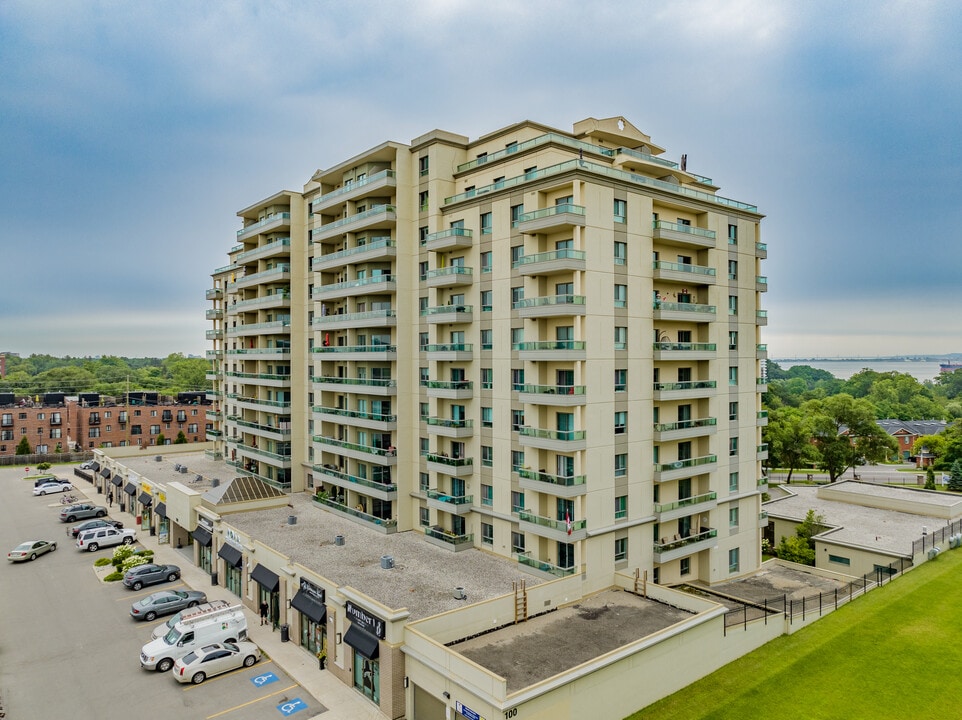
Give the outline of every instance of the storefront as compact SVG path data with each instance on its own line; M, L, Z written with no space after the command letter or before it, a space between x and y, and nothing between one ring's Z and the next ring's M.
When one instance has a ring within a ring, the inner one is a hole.
M125 502L126 507L131 514L136 516L137 512L136 501L136 496L138 489L137 484L128 481L124 487L124 494L127 496Z
M107 467L102 467L99 471L99 475L102 479L102 481L98 481L97 484L98 492L105 494L109 492L108 485L112 475L111 471Z
M299 612L300 645L316 656L322 649L326 649L326 633L325 624L326 616L325 593L323 589L302 578L297 592L291 602L291 606Z
M169 520L166 515L166 504L163 502L158 502L154 512L158 519L157 529L158 539L158 543L163 544L168 544L170 536Z
M280 580L278 575L259 563L254 569L250 579L257 583L258 589L256 600L258 611L265 602L268 607L268 619L272 627L278 627L279 621L279 592Z
M124 502L125 498L124 494L122 492L123 478L118 474L114 474L110 480L105 491L111 495L117 503L120 511L125 511L126 507ZM108 473L109 478L109 470Z
M229 591L240 598L242 594L241 580L242 576L241 570L243 562L242 550L226 542L220 548L217 555L225 561L225 571L223 584Z
M385 638L385 621L348 601L345 605L345 613L351 624L342 641L352 649L353 687L377 705L380 701L379 670L379 641Z
M149 530L149 535L155 535L155 530L152 523L152 505L153 499L150 492L142 491L137 499L142 507L141 514L141 529L145 528Z
M191 535L198 547L199 554L197 564L209 574L212 572L212 535L210 530L199 524L191 534Z

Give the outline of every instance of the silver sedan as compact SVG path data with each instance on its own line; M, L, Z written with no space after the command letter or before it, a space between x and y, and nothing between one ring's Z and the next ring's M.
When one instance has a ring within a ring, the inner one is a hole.
M188 683L199 684L209 677L240 668L253 666L261 657L260 649L253 643L243 641L235 643L218 643L207 645L186 655L175 662L172 673L175 679L180 683Z

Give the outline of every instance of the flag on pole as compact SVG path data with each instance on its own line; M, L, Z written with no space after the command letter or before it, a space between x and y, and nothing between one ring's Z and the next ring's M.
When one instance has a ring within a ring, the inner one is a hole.
M572 535L572 524L569 510L566 508L565 518L566 530L568 535Z

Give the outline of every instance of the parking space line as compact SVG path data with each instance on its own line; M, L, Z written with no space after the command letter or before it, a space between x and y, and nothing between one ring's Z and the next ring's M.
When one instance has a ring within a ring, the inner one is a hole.
M290 686L240 705L235 706L209 716L205 719L207 720L218 717L254 704L261 701L291 690L300 686L297 683Z
M195 689L216 681L233 675L243 671L250 671L253 666L251 667L242 667L205 680L201 685L197 685L189 684L181 690L184 692ZM268 660L262 663L257 663L257 667L264 665L271 664L272 660Z

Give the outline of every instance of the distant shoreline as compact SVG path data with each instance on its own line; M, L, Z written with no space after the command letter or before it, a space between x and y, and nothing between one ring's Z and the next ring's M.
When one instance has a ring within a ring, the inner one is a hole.
M955 362L962 362L962 353L958 354L942 355L898 356L848 357L839 356L833 357L815 357L771 358L772 362L778 363L787 362L793 363L816 362L822 363L829 362Z

